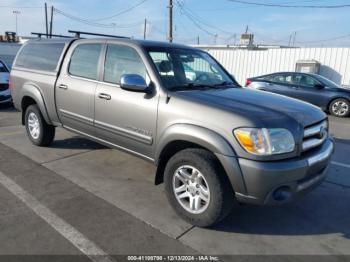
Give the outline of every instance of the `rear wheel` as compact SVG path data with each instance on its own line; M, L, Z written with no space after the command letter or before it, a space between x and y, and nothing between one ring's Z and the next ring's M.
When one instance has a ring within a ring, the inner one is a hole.
M350 104L348 100L341 98L337 99L334 99L336 100L332 101L329 107L329 112L333 115L339 117L346 117L349 115L350 111Z
M49 146L53 141L55 134L55 127L51 125L48 125L42 115L37 105L31 105L26 109L25 118L25 124L27 135L33 144L37 145L38 146Z
M211 152L201 149L186 149L175 154L169 161L165 169L165 175L164 180L168 199L175 211L184 219L195 226L208 227L216 224L228 215L233 207L234 199L234 194L229 182L224 171L215 157Z

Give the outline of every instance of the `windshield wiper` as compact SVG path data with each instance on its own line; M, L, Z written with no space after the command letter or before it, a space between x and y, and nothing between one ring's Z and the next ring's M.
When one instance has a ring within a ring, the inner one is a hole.
M234 83L232 82L227 81L223 81L223 82L216 84L212 85L215 87L230 86L234 85Z
M183 91L188 90L203 89L207 89L214 88L214 86L210 85L203 84L189 83L187 84L175 86L170 87L169 90L174 91Z
M169 89L172 91L182 91L200 89L205 89L203 90L212 89L218 89L224 87L233 86L234 84L233 82L223 81L223 82L216 84L208 84L190 83L186 84L177 86L170 87Z

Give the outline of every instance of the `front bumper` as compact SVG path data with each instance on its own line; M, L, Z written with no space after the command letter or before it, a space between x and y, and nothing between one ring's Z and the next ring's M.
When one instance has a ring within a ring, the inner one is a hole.
M260 162L239 158L238 161L242 174L246 189L246 193L241 193L236 191L236 197L238 201L243 202L261 205L270 205L281 204L292 201L299 196L309 191L321 183L326 177L331 156L334 150L334 145L332 139L327 139L319 149L306 153L300 158L281 161L267 162Z

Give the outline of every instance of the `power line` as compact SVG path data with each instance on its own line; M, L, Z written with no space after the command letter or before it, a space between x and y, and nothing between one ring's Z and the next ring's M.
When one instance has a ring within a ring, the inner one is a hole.
M129 12L146 2L148 0L141 0L141 1L130 7L113 15L102 18L90 20L90 21L94 22L106 20L119 16L125 13Z
M226 0L228 1L242 4L251 5L261 6L270 7L290 8L321 8L328 9L339 8L343 8L350 7L350 4L336 5L289 5L281 4L263 3L254 2L239 0Z
M232 32L227 31L220 28L211 24L210 24L204 20L204 19L197 15L191 10L187 7L186 8L184 2L177 1L177 3L180 7L181 9L186 11L189 14L198 22L206 26L219 31L226 34L232 34Z
M182 4L177 0L176 1L176 3L181 10L184 15L190 19L197 28L206 33L212 36L215 36L216 34L211 32L207 30L199 24L199 21L198 23L189 12L183 8Z
M80 18L64 12L56 8L54 8L54 10L55 12L72 20L92 26L106 28L112 28L114 27L113 24L104 24L92 22Z
M73 20L87 25L104 28L127 28L134 27L140 25L143 21L141 23L141 21L128 24L122 24L118 25L114 23L105 24L101 23L93 22L90 20L83 19L73 15L67 13L60 10L56 8L54 8L54 11L59 14Z
M326 39L319 40L305 41L299 42L301 41L297 41L297 43L301 44L314 43L318 43L330 41L337 40L341 39L348 38L350 37L350 34L346 34L348 35L344 35L330 38Z
M114 18L123 14L131 11L141 5L148 0L142 0L140 1L134 5L115 14L110 16L96 19L86 19L75 16L62 11L55 8L54 10L58 13L66 17L79 22L92 26L106 28L116 28L114 27L123 28L127 28L136 26L140 24L139 22L127 25L116 25L115 23L105 24L101 23L97 23L97 22Z

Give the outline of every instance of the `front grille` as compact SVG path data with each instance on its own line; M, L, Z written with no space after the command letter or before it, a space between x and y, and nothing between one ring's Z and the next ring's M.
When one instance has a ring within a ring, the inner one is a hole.
M328 124L327 120L325 120L321 122L305 128L304 130L304 134L302 146L302 151L304 152L319 146L322 145L327 138L328 136Z
M9 87L9 85L7 84L0 84L0 91L4 91L8 89Z

